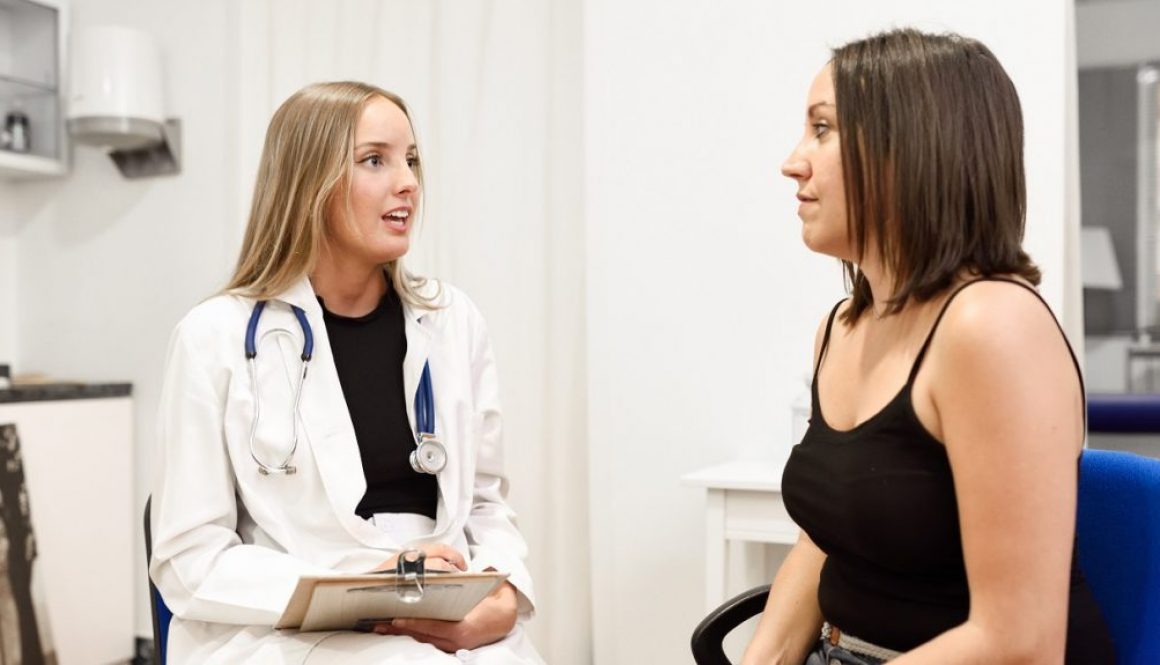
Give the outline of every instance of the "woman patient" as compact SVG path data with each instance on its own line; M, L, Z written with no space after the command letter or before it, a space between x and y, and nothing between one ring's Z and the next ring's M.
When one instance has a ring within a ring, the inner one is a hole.
M1106 628L1074 559L1078 461L1084 438L1084 391L1078 365L1061 329L1036 289L1041 273L1021 248L1026 209L1022 115L1016 90L990 49L973 39L899 29L841 46L814 80L807 95L805 133L781 170L797 183L803 241L812 250L843 261L852 295L836 305L817 329L810 427L784 468L785 505L803 531L772 584L769 600L743 663L951 664L958 663L1113 663L1114 657Z

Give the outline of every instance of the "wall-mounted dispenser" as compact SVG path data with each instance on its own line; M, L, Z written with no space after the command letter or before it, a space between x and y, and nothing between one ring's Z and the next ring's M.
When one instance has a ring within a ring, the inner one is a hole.
M180 120L165 118L161 53L156 41L149 34L123 27L103 26L78 29L74 34L71 55L67 120L69 132L77 142L111 148L109 154L122 174L129 179L178 173L180 169Z

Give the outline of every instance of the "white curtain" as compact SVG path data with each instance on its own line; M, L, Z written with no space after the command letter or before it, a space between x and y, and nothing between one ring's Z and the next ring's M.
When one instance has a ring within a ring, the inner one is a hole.
M388 0L344 0L322 3L299 0L245 0L239 22L238 219L245 218L266 125L277 104L303 85L320 80L360 79L399 93L411 108L426 172L425 212L410 259L411 269L452 282L473 297L487 318L497 352L506 416L507 467L512 487L511 499L530 547L529 563L536 581L539 611L529 630L548 663L568 665L591 662L584 310L584 236L582 215L580 7L565 0L502 0L477 2Z

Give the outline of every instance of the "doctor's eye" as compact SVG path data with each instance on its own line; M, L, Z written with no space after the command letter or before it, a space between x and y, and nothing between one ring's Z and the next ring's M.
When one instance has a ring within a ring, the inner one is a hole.
M829 132L830 128L829 124L825 122L816 122L811 125L813 129L813 134L816 138L820 138Z
M383 165L383 159L377 154L371 154L361 160L360 159L360 163L368 164L373 167L378 167Z
M411 170L415 170L420 165L420 160L418 155L408 155L406 160L408 166Z

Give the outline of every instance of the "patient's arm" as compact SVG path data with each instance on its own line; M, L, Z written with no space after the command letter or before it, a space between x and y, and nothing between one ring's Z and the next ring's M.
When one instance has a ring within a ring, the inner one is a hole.
M819 636L823 620L817 598L819 578L825 555L803 531L778 571L772 584L768 600L754 636L744 654L742 665L762 665L775 664L800 665Z

